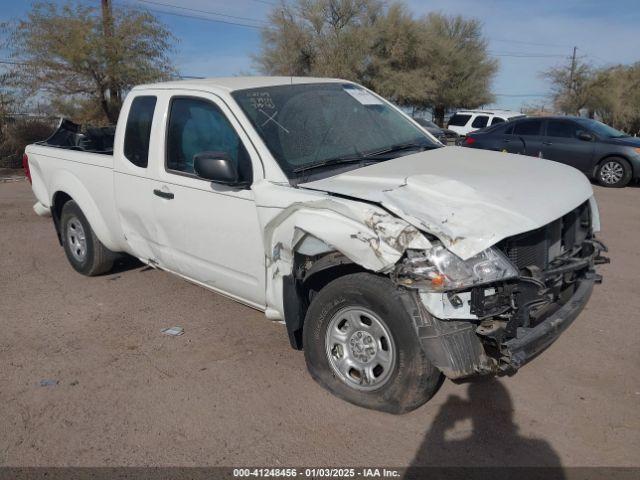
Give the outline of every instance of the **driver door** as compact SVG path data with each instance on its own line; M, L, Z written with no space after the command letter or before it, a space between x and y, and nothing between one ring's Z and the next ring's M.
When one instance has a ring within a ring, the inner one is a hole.
M242 180L252 182L254 172L259 172L259 159L235 118L222 101L212 94L185 92L184 96L173 94L165 99L167 112L162 161L157 162L155 176L157 187L154 191L154 216L160 253L159 263L165 268L234 298L259 308L265 305L265 259L261 231L253 193L250 187L225 186L200 178L194 172L193 157L201 152L223 152L234 161Z

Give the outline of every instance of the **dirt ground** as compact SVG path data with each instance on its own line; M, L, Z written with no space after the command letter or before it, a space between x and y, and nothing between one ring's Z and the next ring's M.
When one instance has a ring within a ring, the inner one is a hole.
M31 209L34 200L27 181L0 183L0 466L137 466L160 465L201 466L356 466L459 465L640 466L640 187L612 190L595 187L603 221L602 239L609 245L612 264L603 267L604 284L597 287L584 313L550 349L511 378L461 385L447 381L432 401L408 415L394 416L361 409L331 396L312 381L306 371L302 352L290 350L284 326L269 321L260 313L163 272L131 264L121 266L119 272L96 278L86 278L73 271L58 245L50 219L37 217ZM159 332L176 324L185 328L185 335L171 338Z

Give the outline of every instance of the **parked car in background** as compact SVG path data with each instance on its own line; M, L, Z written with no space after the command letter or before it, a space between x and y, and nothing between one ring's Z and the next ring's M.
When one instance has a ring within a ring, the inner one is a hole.
M430 133L434 136L442 143L446 145L456 145L460 137L457 133L452 130L438 127L435 123L424 118L413 118L416 122L424 128Z
M522 113L505 110L462 110L455 113L448 121L447 128L462 136L466 135L471 132L511 120L526 117Z
M577 117L542 117L518 120L502 124L467 136L462 145L468 147L522 154L552 160L575 167L602 185L608 187L625 187L631 180L640 178L640 138L633 137L596 120Z

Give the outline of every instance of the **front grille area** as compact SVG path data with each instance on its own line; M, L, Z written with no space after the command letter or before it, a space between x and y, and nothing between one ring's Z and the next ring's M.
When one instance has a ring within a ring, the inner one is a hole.
M591 221L589 205L587 201L577 208L560 218L541 228L508 238L498 243L497 247L520 269L534 266L542 270L547 269L552 261L560 255L573 253L578 250L588 235L591 227Z

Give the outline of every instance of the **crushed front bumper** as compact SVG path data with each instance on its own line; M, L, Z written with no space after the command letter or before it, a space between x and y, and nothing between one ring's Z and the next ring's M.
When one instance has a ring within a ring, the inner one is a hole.
M596 273L595 266L602 263L608 263L608 259L599 254L607 249L599 242L591 241L592 252L586 257L540 272L535 280L531 277L520 277L517 281L497 286L491 296L485 296L485 287L480 287L471 293L471 311L479 315L477 320L440 319L430 314L418 294L414 293L412 315L416 332L425 353L433 365L451 379L459 379L476 375L495 375L512 374L551 345L573 322L588 302L595 284L601 282L601 276Z
M571 298L558 310L533 328L518 327L516 337L502 343L501 351L504 363L515 369L519 368L551 345L574 321L586 305L591 295L596 278L594 273L581 280Z

